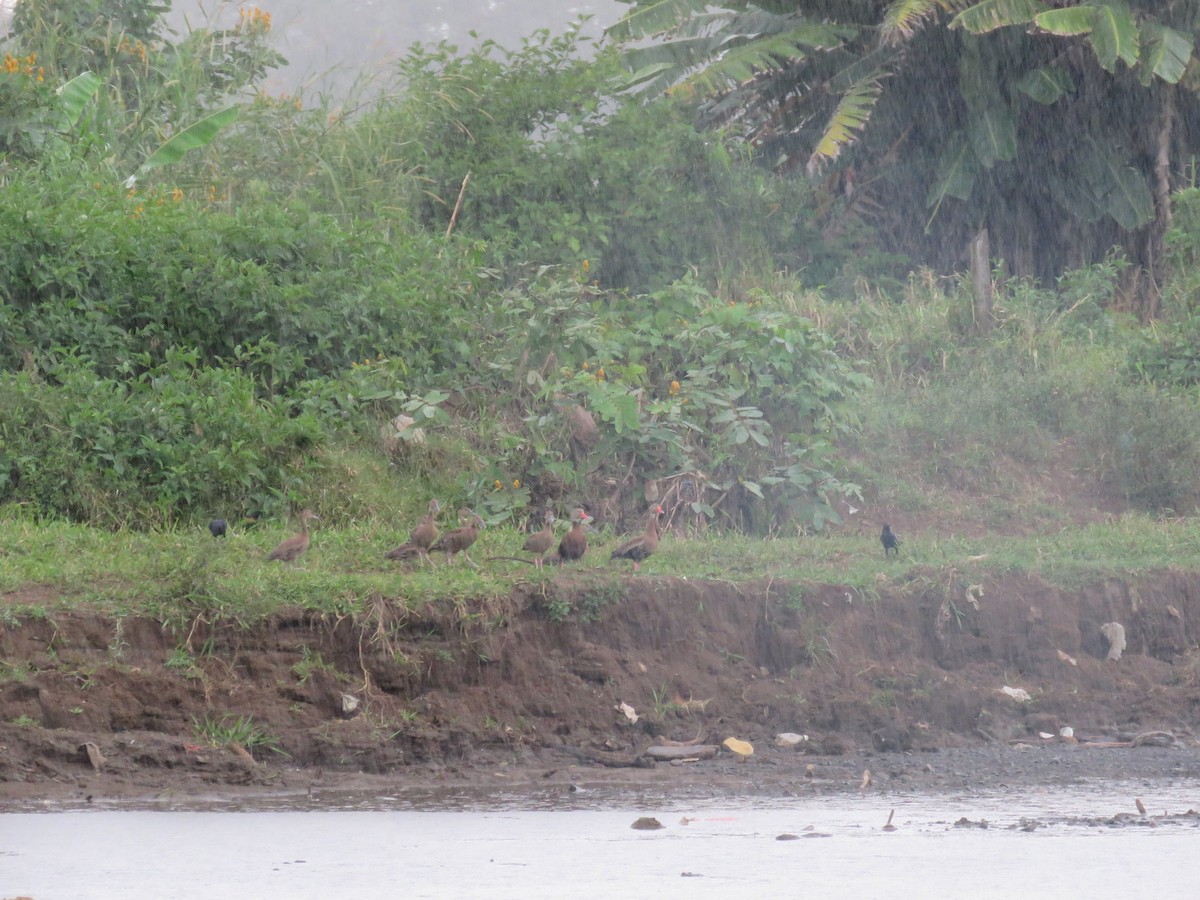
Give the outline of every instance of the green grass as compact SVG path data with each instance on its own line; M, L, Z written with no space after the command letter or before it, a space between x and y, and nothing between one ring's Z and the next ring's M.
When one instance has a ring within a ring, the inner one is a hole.
M973 581L1021 571L1065 587L1109 577L1174 568L1200 571L1200 520L1132 514L1082 527L1071 524L1100 495L1130 507L1192 509L1200 487L1194 460L1200 437L1195 398L1121 376L1128 325L1116 321L1099 337L1059 315L1053 293L1024 293L999 299L1002 322L985 342L957 332L953 311L965 301L951 283L914 280L903 303L866 298L854 306L823 301L813 293L791 301L832 333L875 379L875 388L854 401L861 434L843 439L847 477L864 487L864 517L880 509L896 510L904 545L899 559L884 561L874 527L859 536L840 532L758 539L732 534L686 540L669 534L641 570L645 575L737 582L766 578L799 584L837 584L873 597L882 574L895 583L952 568ZM250 622L289 606L372 618L379 598L412 610L437 600L458 603L509 596L516 584L571 578L570 589L547 594L546 612L553 618L589 618L620 597L631 566L607 558L619 535L593 531L589 556L569 574L486 557L520 555L525 534L510 526L487 527L470 554L482 567L473 570L461 557L447 566L407 567L383 559L384 552L404 540L433 495L448 509L458 507L472 456L449 437L434 455L388 459L370 442L324 449L326 479L309 501L323 518L314 528L311 549L295 567L265 562L268 551L296 527L283 519L264 519L253 527L235 524L226 540L212 540L203 527L117 532L57 522L35 523L15 507L0 510L0 594L10 594L2 619L83 605L119 614L142 613L173 620L203 613ZM939 522L940 533L922 533L916 522ZM956 532L987 535L978 539L945 536ZM1096 496L1071 497L1077 485Z
M268 750L281 755L289 755L281 748L279 739L269 734L248 715L240 716L222 715L219 720L207 715L201 720L193 719L193 731L197 738L217 748L223 748L233 744L239 745L253 756L257 750Z
M269 522L220 542L190 530L148 533L110 532L74 525L0 520L0 586L10 604L33 612L84 606L120 614L146 614L168 619L204 612L250 623L290 606L367 616L380 596L414 610L432 601L465 601L509 596L515 584L563 577L555 566L539 575L531 565L483 561L488 555L518 555L522 535L510 529L487 529L472 551L481 569L472 569L460 557L449 565L403 568L382 558L397 530L376 525L315 531L310 552L293 568L265 561L269 549L287 532ZM993 536L977 539L905 532L901 557L885 561L875 536L830 535L764 540L735 536L684 539L669 535L635 577L627 565L607 559L617 537L595 533L587 559L570 569L570 578L604 594L605 603L619 596L621 578L667 576L735 583L765 578L794 582L839 584L869 594L876 590L880 573L895 582L952 567L970 581L1026 571L1065 588L1100 579L1168 569L1200 570L1200 519L1161 520L1131 514L1113 521L1019 537Z

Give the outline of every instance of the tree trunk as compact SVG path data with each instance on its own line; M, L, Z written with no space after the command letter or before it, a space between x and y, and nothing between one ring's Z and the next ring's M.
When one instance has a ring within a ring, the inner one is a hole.
M1176 86L1166 85L1160 88L1161 101L1159 122L1155 137L1155 158L1153 172L1153 190L1155 210L1155 220L1150 226L1147 238L1147 296L1143 298L1144 318L1153 318L1158 314L1160 301L1161 265L1163 242L1165 235L1172 223L1170 176L1170 148L1175 115Z
M993 320L992 306L993 302L990 263L990 248L988 230L985 226L972 239L970 247L970 262L973 302L973 319L975 331L979 334L986 334L990 330Z

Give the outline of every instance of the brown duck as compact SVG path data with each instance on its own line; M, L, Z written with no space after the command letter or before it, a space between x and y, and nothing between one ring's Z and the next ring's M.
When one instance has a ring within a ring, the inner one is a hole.
M385 558L396 560L409 559L415 556L419 558L423 564L427 561L429 548L437 538L439 534L435 519L440 509L440 502L435 498L430 501L428 511L420 520L417 526L411 532L408 541L392 549L385 554Z
M638 572L640 563L654 553L659 543L659 533L658 526L659 518L663 513L662 506L655 506L648 517L646 528L643 533L622 543L612 551L610 559L624 558L632 560L634 565L633 572Z
M545 526L542 530L528 536L523 545L523 550L534 554L534 563L538 570L542 568L545 554L550 550L553 545L554 539L553 524L556 518L552 511L547 510L544 517Z
M277 560L287 563L291 563L298 559L309 547L310 539L308 528L308 521L320 519L311 509L306 508L300 514L301 532L297 535L280 542L268 556L268 562Z
M582 524L592 518L581 508L576 508L571 515L572 527L562 539L557 551L560 562L573 561L581 559L587 551L588 546L586 534Z
M483 520L471 509L462 507L459 511L459 522L464 524L438 538L429 548L429 552L442 551L446 553L447 563L456 554L461 552L471 566L478 568L477 564L470 558L468 551L478 538L479 529L484 527Z

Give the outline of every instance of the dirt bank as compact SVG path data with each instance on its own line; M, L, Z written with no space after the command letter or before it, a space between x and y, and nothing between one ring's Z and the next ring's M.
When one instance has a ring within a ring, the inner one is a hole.
M544 584L522 584L504 602L436 602L413 614L380 599L368 615L333 617L298 611L252 627L205 616L172 623L75 611L13 617L0 632L0 799L143 796L165 791L305 790L310 786L495 782L703 783L767 789L858 789L864 767L874 770L872 789L1125 776L1197 777L1200 755L1193 733L1200 713L1200 574L1168 572L1064 592L1025 575L969 586L951 572L910 570L900 579L881 575L870 596L836 585L804 585L767 581L733 584L647 577L591 582L564 576ZM697 738L717 743L732 735L753 742L756 754L743 766L726 754L712 762L643 770L591 767L553 747L561 745L631 757L662 738ZM1066 726L1081 740L1119 741L1155 730L1154 746L1097 748L1043 740ZM1122 623L1128 645L1119 660L1109 660L1104 623ZM808 736L795 750L773 746L780 731ZM203 732L213 738L242 736L242 745L215 747ZM1006 686L1029 692L1024 702L1000 691ZM638 712L636 724L617 708L623 702Z

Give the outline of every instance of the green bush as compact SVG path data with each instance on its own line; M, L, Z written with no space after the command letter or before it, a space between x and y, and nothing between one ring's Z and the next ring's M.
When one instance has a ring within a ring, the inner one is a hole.
M464 336L478 354L470 368L449 374L445 385L459 391L455 412L477 436L481 466L467 475L464 493L483 498L482 505L497 517L544 501L586 494L605 484L635 488L619 492L640 517L642 479L654 479L697 516L722 525L763 532L790 520L819 526L833 516L829 501L835 493L858 491L836 479L831 441L854 426L853 401L868 380L834 352L831 340L805 318L779 310L769 298L738 303L720 300L689 279L647 295L599 294L585 283L545 279L487 298ZM588 410L600 426L593 446L579 447L570 417L576 404Z
M779 178L756 166L736 141L696 130L687 114L666 102L645 105L616 94L621 73L614 53L600 49L589 60L576 31L556 38L542 31L507 54L490 41L466 55L449 46L414 50L399 65L406 92L400 100L384 102L350 127L358 132L392 136L385 158L402 160L426 185L417 205L419 222L440 233L450 223L466 175L470 175L455 227L487 242L494 265L509 272L547 263L575 267L587 259L591 276L604 285L644 290L661 288L697 266L715 277L721 273L773 268L805 238L801 224L814 203L804 180Z
M255 8L244 10L236 25L221 30L193 29L176 42L163 19L171 3L147 3L142 0L41 0L16 5L6 43L19 58L34 57L48 89L88 71L97 74L104 85L90 104L76 149L78 156L90 152L108 159L128 177L162 142L164 134L176 133L242 95L285 59L269 45L270 16ZM8 105L0 87L0 116L13 117L20 128L41 124L37 111Z
M1089 429L1083 436L1092 469L1108 484L1113 486L1133 508L1155 513L1192 514L1200 492L1200 420L1195 399L1176 396L1151 386L1114 383L1109 388L1093 398Z
M67 360L53 369L53 385L24 372L0 376L0 501L27 504L40 516L55 516L113 527L147 527L213 514L277 512L292 500L301 499L318 449L327 438L320 422L311 414L297 413L289 403L265 401L257 396L253 379L237 371L200 366L196 351L167 351L164 364L153 366L143 359L144 371L124 379L102 377L80 360Z
M171 346L194 347L203 363L237 366L256 377L264 394L272 395L313 376L335 375L356 362L387 351L419 371L456 362L463 350L453 339L455 314L472 285L457 256L443 253L446 244L422 234L383 235L369 227L344 229L328 216L316 214L298 204L282 207L266 198L231 215L170 193L129 194L96 181L112 174L75 166L55 176L24 170L6 187L6 202L0 209L0 231L7 236L0 249L0 369L16 370L30 357L43 369L63 355L82 358L107 378L129 373L132 359L146 356L151 366L163 363Z

